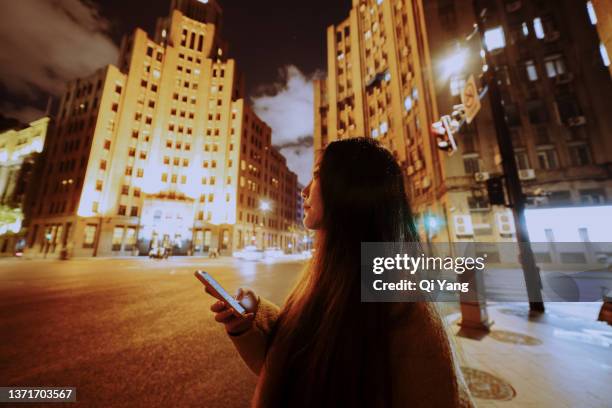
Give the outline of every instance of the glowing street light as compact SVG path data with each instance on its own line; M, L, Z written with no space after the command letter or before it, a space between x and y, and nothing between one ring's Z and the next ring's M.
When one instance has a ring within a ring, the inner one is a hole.
M448 56L442 61L440 65L442 73L442 77L445 78L458 74L463 71L468 59L469 53L467 49L458 47L453 53Z
M260 210L264 212L267 212L271 210L271 205L269 201L261 200L260 203Z

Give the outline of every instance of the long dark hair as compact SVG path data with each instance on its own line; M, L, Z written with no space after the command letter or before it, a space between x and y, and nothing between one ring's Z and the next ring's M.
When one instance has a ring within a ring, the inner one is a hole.
M396 305L385 303L360 303L360 242L417 242L417 235L405 193L401 169L390 152L373 139L360 137L332 142L324 150L320 164L319 175L324 212L321 235L317 242L315 254L303 276L289 297L272 333L266 365L266 379L262 385L259 401L265 407L377 406L390 405L391 392L390 367L387 350L389 346L392 310ZM409 303L400 306L410 308Z

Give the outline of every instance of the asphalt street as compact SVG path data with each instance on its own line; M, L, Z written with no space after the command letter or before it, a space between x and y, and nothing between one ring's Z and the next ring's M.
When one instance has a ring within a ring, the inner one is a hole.
M192 274L195 269L204 268L232 293L240 286L251 287L260 295L278 303L282 302L303 267L303 261L267 264L229 259L210 260L206 259L178 258L165 261L142 259L97 259L60 261L0 260L0 386L73 386L77 388L77 405L91 407L168 407L172 406L231 407L248 406L256 380L235 351L222 326L215 322L209 308L213 301Z

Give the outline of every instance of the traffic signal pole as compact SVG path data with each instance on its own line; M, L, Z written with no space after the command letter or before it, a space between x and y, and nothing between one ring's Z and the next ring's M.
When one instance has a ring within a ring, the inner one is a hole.
M484 80L488 88L489 99L505 178L508 195L514 218L516 229L516 236L519 248L519 255L524 275L529 302L530 311L540 313L545 310L541 292L542 286L540 275L531 246L525 216L525 204L526 198L523 192L514 156L514 152L510 132L505 117L500 90L492 59L484 42L484 22L482 13L478 13L478 0L474 0L474 7L479 32L485 54L485 60L488 68L484 73Z

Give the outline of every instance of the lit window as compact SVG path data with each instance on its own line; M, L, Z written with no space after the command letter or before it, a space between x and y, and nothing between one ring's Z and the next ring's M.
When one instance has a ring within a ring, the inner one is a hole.
M378 128L373 128L371 131L371 136L374 138L378 137L379 133L378 132Z
M501 26L499 26L485 31L484 39L485 45L488 51L492 51L498 49L505 48L505 37L503 29Z
M596 25L598 20L597 19L596 13L592 3L593 2L589 0L586 5L589 18L592 25Z
M85 226L84 231L83 247L85 248L89 248L93 247L94 241L96 234L97 229L97 225L96 225L89 224Z
M556 55L545 58L545 66L547 73L548 78L552 78L562 74L566 74L566 70L564 58L560 55Z
M526 22L523 22L522 25L522 33L524 37L527 37L529 34L529 30L528 26Z
M599 48L603 63L606 67L609 67L610 65L610 59L605 46L603 43L600 43L600 47Z
M533 21L534 28L535 34L538 39L543 39L545 36L544 30L541 19L540 17L536 17Z
M384 122L380 124L380 133L383 134L387 133L388 129L388 123L386 122Z
M538 79L537 69L536 68L533 60L526 61L525 66L525 67L528 79L533 82L533 81L537 81Z
M412 109L413 105L413 101L411 96L407 96L404 101L404 106L407 112L408 112Z
M558 167L558 163L556 151L554 148L544 148L537 151L537 155L540 168L546 170L551 169L555 169Z

